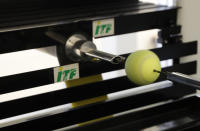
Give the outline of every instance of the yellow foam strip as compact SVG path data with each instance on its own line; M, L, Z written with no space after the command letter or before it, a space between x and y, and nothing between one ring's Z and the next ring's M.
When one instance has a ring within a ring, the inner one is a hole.
M80 85L92 83L97 82L102 80L102 76L100 75L94 75L96 76L91 76L78 79L70 81L68 81L66 82L67 88L68 88ZM77 107L90 104L98 102L105 101L107 99L107 95L103 95L105 96L101 96L97 97L84 100L75 102L72 103L72 107ZM81 123L78 125L80 126L88 124L102 120L112 117L113 116L106 116L108 117L104 117L93 120L87 122Z

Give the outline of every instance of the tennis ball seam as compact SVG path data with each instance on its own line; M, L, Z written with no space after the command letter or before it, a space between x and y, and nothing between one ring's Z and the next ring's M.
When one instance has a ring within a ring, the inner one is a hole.
M148 53L142 60L141 59L138 65L140 67L137 69L140 69L139 74L139 76L143 82L144 80L146 84L146 81L148 83L151 81L148 81L143 77L142 72L142 66L144 62L148 59L155 57L151 55L150 57Z

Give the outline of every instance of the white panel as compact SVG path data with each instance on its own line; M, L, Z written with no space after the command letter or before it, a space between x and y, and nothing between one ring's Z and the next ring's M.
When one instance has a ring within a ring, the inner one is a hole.
M32 71L42 69L53 67L55 67L59 65L58 60L56 54L55 46L51 46L51 47L35 49L28 50L15 52L9 53L4 54L0 55L0 63L1 61L0 68L0 77L3 76L11 75L20 73Z
M182 7L179 12L178 19L178 23L182 25L182 29L183 39L185 42L197 40L200 42L200 18L199 14L200 10L199 6L200 4L200 0L179 0L177 5ZM200 55L198 52L198 55L197 55L186 57L180 60L183 62L195 60L199 60L198 61L199 64L200 56ZM194 76L197 80L198 79L200 78L200 65L198 64L198 74ZM200 50L200 46L198 43L198 47Z

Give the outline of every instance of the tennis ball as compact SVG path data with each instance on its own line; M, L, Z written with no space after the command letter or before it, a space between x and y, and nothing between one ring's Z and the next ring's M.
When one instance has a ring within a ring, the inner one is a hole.
M128 56L128 57L125 63L125 70L128 78L134 83L138 85L144 85L152 83L157 80L158 76L159 78L159 73L154 72L154 70L161 71L161 68L160 61L157 55L151 51L147 50L140 50L142 51L137 51Z

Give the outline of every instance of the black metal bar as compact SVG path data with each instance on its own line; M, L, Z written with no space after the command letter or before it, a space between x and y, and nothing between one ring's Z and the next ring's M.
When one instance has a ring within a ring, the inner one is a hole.
M195 97L191 97L187 99L186 99L176 102L163 105L153 108L132 113L130 113L120 116L92 124L85 126L79 127L69 130L70 131L81 131L85 130L90 131L97 129L100 131L118 131L131 129L134 130L139 130L152 127L158 127L159 130L161 124L163 124L167 122L171 123L175 123L173 124L167 127L168 126L162 126L166 128L165 129L170 131L180 129L184 129L183 126L188 125L185 127L192 126L191 122L195 122L199 121L199 118L200 114L198 113L199 105L199 98ZM197 118L191 117L191 115L193 115L196 114ZM190 116L190 119L186 119L189 117ZM190 106L187 105L192 105Z
M52 76L53 76L53 69L51 68L49 69L39 70L37 71L25 73L10 76L2 77L0 79L1 88L0 90L0 94L16 91L30 88L48 84L53 83L54 80Z
M28 97L6 102L0 104L1 113L0 115L0 119L9 117L26 113L51 107L77 101L90 98L104 95L118 91L122 91L123 90L132 88L137 87L136 85L132 83L125 77L120 77L122 78L117 78L100 82L85 85L69 88L64 89L52 92L42 94ZM170 88L159 92L160 97L164 97L170 99L181 97L185 95L186 94L190 94L195 92L194 88L190 88L187 86L181 85L177 85L172 88ZM192 74L196 72L196 62L192 62L190 63L189 63L178 65L164 69L164 71L171 70L169 71L174 70L187 74ZM160 78L159 81L164 80L166 79L164 78ZM14 109L16 111L11 111Z
M147 105L155 103L161 101L168 100L163 96L161 96L159 91L154 91L156 92L152 92L139 95L135 96L128 97L126 98L108 101L95 104L77 108L72 109L67 112L58 114L56 115L48 116L44 118L34 120L4 128L4 129L15 130L26 130L30 129L39 130L41 129L46 130L51 130L56 129L75 124L77 123L86 121L101 117L110 115L128 110ZM194 109L198 103L198 108L199 106L199 99L198 101L196 97L194 100L196 99L195 103L194 102L189 100L185 102L182 103L183 105L188 104L193 105ZM181 115L185 115L189 113L184 113L184 110L179 108L181 112L177 114ZM171 105L176 109L180 102L176 102ZM170 114L177 116L174 112ZM191 110L190 106L188 108ZM144 99L144 98L148 98L149 99ZM136 125L131 125L134 126L138 126ZM153 114L156 113L155 111Z
M164 27L170 27L172 23L173 24L176 24L177 12L177 8L174 8L174 9L162 11L160 12L154 12L153 16L151 13L142 13L138 15L130 16L119 17L114 20L116 21L115 23L116 35L128 33L145 30L154 29L160 29ZM122 27L124 28L121 28Z
M31 30L10 32L0 33L0 54L12 52L20 51L24 50L40 48L42 47L55 46L56 44L56 43L44 35L46 34L42 33L44 32L44 29L34 29L36 30Z
M131 14L153 12L151 13L159 12L161 12L160 15L162 14L162 16L159 16L156 20L160 17L165 19L165 20L169 21L169 19L166 19L171 15L170 13L164 14L167 12L162 12L164 10L165 11L165 10L170 12L170 9L176 9L162 6L157 6L153 5L149 7L149 4L137 4L133 2L128 4L122 4L118 2L110 4L106 4L106 1L104 4L96 6L92 5L90 5L82 6L77 9L77 7L71 7L67 8L63 5L58 5L51 6L48 8L43 7L43 8L25 12L14 13L16 12L11 13L6 16L2 16L0 21L1 25L0 27L1 29L7 27L16 27L16 28L20 25L26 25L33 26L34 28L34 24L38 24L43 25L50 23L56 23L56 25L68 23L74 23L75 20L82 21L90 21L91 19L95 19L120 16L127 13ZM157 23L149 23L154 25L157 24L164 23L164 20L160 19L159 21L155 21L155 19L152 19ZM170 18L176 19L176 17L172 17ZM13 17L13 15L17 16L19 17ZM150 8L151 10L148 9Z
M195 120L197 121L194 121L187 123L184 125L180 127L177 127L169 131L175 131L179 130L186 131L192 131L196 130L196 131L200 129L200 120ZM197 115L196 115L196 116L200 117Z
M123 6L123 9L118 8L113 5L106 10L105 7L97 6L102 9L93 9L96 11L91 11L91 9L83 6L81 6L80 11L83 7L85 12L78 12L76 7L75 10L75 14L69 12L74 10L72 9L69 11L67 7L63 7L59 8L51 7L49 12L45 12L45 7L41 13L39 9L32 10L33 12L29 11L23 11L23 13L29 13L20 17L14 16L3 16L6 18L4 19L0 17L0 32L5 32L5 33L0 34L0 54L10 52L30 49L50 46L51 45L56 45L57 43L44 36L45 32L51 29L66 32L70 34L77 31L81 31L87 34L92 37L92 20L111 18L115 18L115 35L130 33L145 30L166 27L176 23L177 8L171 8L163 6L157 6L150 4L145 3L141 3L135 4L132 0L132 4L121 5L119 4L116 6ZM34 14L34 11L38 13ZM28 14L32 12L33 14ZM8 31L13 31L11 32L6 32ZM22 30L27 29L29 30Z
M26 73L19 74L3 77L0 78L0 85L1 83L0 94L1 94L9 92L21 90L49 84L53 83L54 82L53 75L53 68L49 68L49 69L40 70ZM183 56L191 55L197 53L197 42L188 42L190 43L181 44L169 45L162 48L156 49L152 49L152 51L156 53L160 58L160 60L163 60L177 58ZM82 77L99 74L111 71L122 69L124 68L124 64L114 65L107 62L101 61L103 62L95 63L88 62L84 63L80 63L80 77ZM126 57L130 54L125 54L127 55L122 56Z

